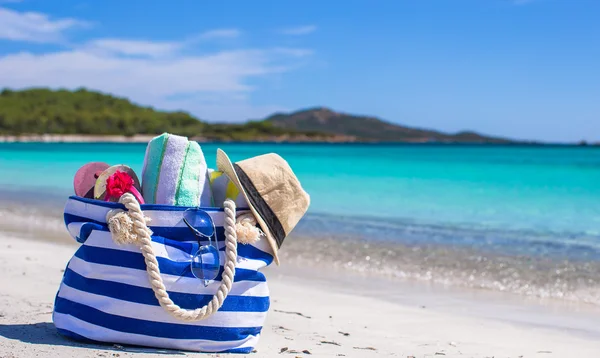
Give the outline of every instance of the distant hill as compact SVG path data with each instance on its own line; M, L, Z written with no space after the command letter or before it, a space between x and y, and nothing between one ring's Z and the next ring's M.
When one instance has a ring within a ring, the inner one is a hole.
M349 136L359 140L383 142L455 142L478 143L505 143L510 141L506 139L486 136L473 132L466 131L453 134L444 133L432 130L413 128L390 123L374 117L353 115L337 112L321 107L294 112L289 114L277 113L265 119L276 127L289 130L302 131L316 131L324 133Z
M335 112L326 108L309 109L288 114L278 113L265 119L238 124L218 124L205 122L183 111L160 111L153 108L137 105L127 99L84 89L70 91L38 88L16 91L5 89L0 92L0 136L21 136L47 134L64 136L83 135L151 135L168 132L206 141L317 141L340 142L430 142L504 143L508 140L484 136L471 132L448 134L431 130L411 128L390 123L373 117L359 116Z

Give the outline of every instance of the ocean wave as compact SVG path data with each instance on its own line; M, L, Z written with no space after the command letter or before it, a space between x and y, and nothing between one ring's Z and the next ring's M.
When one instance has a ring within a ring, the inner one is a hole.
M324 214L308 214L295 231L299 236L322 237L329 237L341 240L352 239L370 242L388 242L406 245L435 245L463 247L512 255L526 255L575 260L600 260L600 233L592 232L536 230L502 229L488 226L483 223L444 223L422 222L410 219L393 219L364 216L340 216Z
M372 219L368 220L349 217L341 218L324 215L316 216L308 216L286 242L281 252L282 261L298 265L315 265L331 270L344 270L363 275L374 275L403 280L423 282L454 287L464 287L507 292L522 295L596 304L600 305L600 238L586 233L569 233L489 230L485 226L425 225L410 221Z
M350 271L363 275L374 275L397 279L424 282L456 287L463 287L493 290L543 298L553 298L572 301L600 304L600 261L561 260L545 257L534 257L525 255L511 256L469 248L434 245L409 245L387 242L370 242L351 239L343 240L320 237L296 237L287 239L280 255L283 262L299 266L319 266L325 269Z
M62 218L62 208L30 205L26 206L21 203L7 202L0 202L0 231L41 240L60 242L66 243L74 241L69 236L65 228L64 222Z

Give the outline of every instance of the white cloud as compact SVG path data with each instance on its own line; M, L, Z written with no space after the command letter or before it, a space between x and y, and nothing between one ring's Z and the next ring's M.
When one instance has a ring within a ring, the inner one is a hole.
M184 44L176 42L158 42L122 39L98 39L90 42L83 47L88 51L103 54L111 54L131 56L137 56L162 57L172 54L181 48Z
M85 50L99 53L129 56L137 56L160 57L170 56L185 48L200 43L225 38L234 38L240 36L240 31L236 29L216 29L207 31L198 35L192 36L183 41L161 42L144 40L122 39L105 38L91 41L85 45Z
M280 32L283 34L288 35L306 35L314 32L318 29L316 25L305 25L307 26L292 27L284 29L283 28Z
M147 57L124 57L111 52L100 52L88 49L94 47L83 47L78 49L42 54L35 54L24 52L0 57L0 76L3 86L16 89L29 87L74 88L85 87L128 97L139 103L166 109L182 109L213 120L229 120L233 117L238 120L243 119L254 112L246 109L250 106L247 96L241 96L256 89L249 84L249 80L279 74L294 68L296 62L309 55L311 52L289 49L253 49L217 52L210 54L161 58ZM154 53L162 51L162 44L146 43L129 52L143 53ZM201 110L211 108L212 116L208 118ZM234 116L235 108L249 112ZM217 95L220 101L210 100L208 105L205 100ZM110 43L120 49L122 44L117 42ZM218 115L217 107L223 109L222 115ZM229 99L230 105L223 99ZM184 96L185 100L177 99Z
M188 111L203 119L218 121L235 121L262 117L273 112L287 109L274 105L253 105L250 98L257 80L264 80L298 68L312 53L310 49L279 47L200 52L198 43L238 37L241 32L236 29L215 29L177 41L154 41L146 39L103 38L93 39L81 44L70 44L62 49L44 53L35 53L27 51L0 55L0 72L1 86L16 89L39 87L76 89L82 87L127 97L138 103L162 109ZM64 40L63 31L88 23L73 19L50 19L47 15L38 13L21 13L0 8L0 38L19 41L56 42Z
M242 34L239 30L235 29L214 29L216 30L211 30L206 32L202 34L197 38L205 40L211 39L226 38L234 38L238 37Z
M0 39L4 39L16 41L22 41L42 43L53 42L60 42L64 40L63 33L71 28L88 26L91 25L87 22L71 18L54 19L50 19L48 15L34 12L19 12L4 8L0 8Z
M303 57L308 56L313 54L313 51L309 49L295 48L288 48L278 47L273 49L273 52L284 55L288 55L296 57Z

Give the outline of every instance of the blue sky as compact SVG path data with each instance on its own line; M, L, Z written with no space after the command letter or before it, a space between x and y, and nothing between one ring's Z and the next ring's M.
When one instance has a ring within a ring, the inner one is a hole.
M184 109L205 120L231 122L263 117L275 111L289 111L323 105L338 111L376 116L397 123L452 132L466 129L516 138L556 141L600 140L600 0L491 0L269 1L172 1L0 0L0 86L15 88L38 86L75 88L83 86L131 98L135 102L163 109Z

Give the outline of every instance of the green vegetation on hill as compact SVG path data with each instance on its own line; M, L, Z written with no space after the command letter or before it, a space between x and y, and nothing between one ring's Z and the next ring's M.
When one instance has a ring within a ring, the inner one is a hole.
M81 89L72 92L64 90L33 89L21 91L13 91L4 89L0 94L0 133L9 134L73 134L118 135L153 134L168 131L191 135L202 131L206 125L184 112L160 112L151 108L138 106L125 99Z
M202 137L215 140L250 140L275 136L296 134L296 131L279 128L270 123L261 121L230 125L224 124L209 124L198 119L185 112L174 112L158 111L150 107L144 107L134 104L129 100L83 89L74 91L41 89L32 89L16 91L6 89L0 92L0 134L9 135L36 134L72 134L95 135L114 135L157 134L166 132L193 137Z
M264 120L252 121L242 124L213 124L202 121L185 112L179 111L174 112L160 111L150 107L139 106L126 99L84 89L74 91L42 89L31 89L19 91L5 89L0 92L0 135L29 135L42 134L75 135L125 135L146 134L151 135L166 132L209 140L255 141L268 140L298 140L415 142L435 141L440 142L507 142L501 139L487 137L471 132L463 132L456 134L447 134L435 131L410 128L389 123L376 118L338 113L325 108L317 108L286 114L278 113Z

